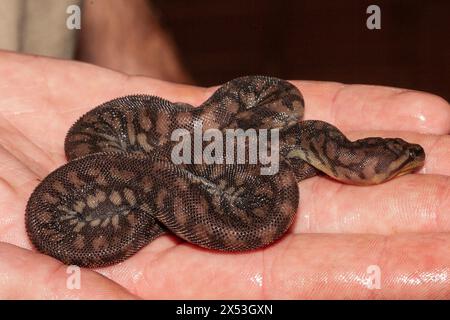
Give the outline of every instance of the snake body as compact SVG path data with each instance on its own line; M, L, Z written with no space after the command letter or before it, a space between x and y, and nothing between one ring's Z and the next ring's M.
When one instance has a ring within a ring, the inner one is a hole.
M68 162L47 176L34 190L27 204L25 217L27 232L34 246L40 251L56 258L65 263L88 267L102 267L120 262L129 257L160 235L169 232L193 244L209 249L227 251L242 251L265 247L281 237L293 222L299 203L298 181L323 173L342 182L363 185L380 183L413 170L423 164L425 155L421 146L398 139L368 138L350 142L335 126L319 120L301 121L304 111L303 97L297 88L289 82L272 77L250 76L231 80L218 89L210 98L197 108L184 103L173 103L159 97L144 95L132 95L111 100L86 113L70 129L64 142ZM231 128L279 129L280 139L279 148L280 162L278 172L268 175L261 175L261 164L255 163L174 164L171 160L171 152L176 144L171 137L173 131L180 128L192 133L200 120L204 131L214 128L224 131Z

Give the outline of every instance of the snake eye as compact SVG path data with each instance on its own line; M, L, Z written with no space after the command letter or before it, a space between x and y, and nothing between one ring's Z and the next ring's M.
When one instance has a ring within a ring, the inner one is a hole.
M410 159L411 158L414 159L418 158L422 156L424 152L422 148L423 147L418 146L414 146L408 150Z

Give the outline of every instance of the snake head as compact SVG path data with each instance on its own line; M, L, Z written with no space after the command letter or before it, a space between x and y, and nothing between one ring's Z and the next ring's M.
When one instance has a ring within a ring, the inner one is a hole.
M416 144L412 144L405 141L401 139L393 139L399 144L403 147L403 155L399 157L399 159L392 164L394 173L394 176L400 176L414 171L419 168L423 166L425 161L425 154L424 150L420 145ZM395 169L396 165L398 167Z
M378 161L375 170L378 174L374 175L372 183L381 183L389 180L412 172L423 166L425 159L425 154L424 150L420 145L411 143L399 138L391 138L385 139L377 138L384 141L380 148L376 148Z

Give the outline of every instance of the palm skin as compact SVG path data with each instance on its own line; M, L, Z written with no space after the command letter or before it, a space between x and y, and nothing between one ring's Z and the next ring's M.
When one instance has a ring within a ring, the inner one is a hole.
M304 95L306 103L306 119L318 119L333 123L353 139L370 136L398 137L423 146L427 155L425 167L417 174L410 174L377 186L363 187L344 185L323 177L314 177L300 183L300 208L294 225L282 239L265 249L236 254L219 253L198 248L165 234L121 264L97 270L81 269L81 289L69 290L66 286L66 266L54 259L36 252L32 247L25 232L24 219L25 206L32 189L50 172L65 162L63 147L64 137L71 124L89 109L112 98L133 93L153 94L175 101L184 101L198 106L215 90L173 84L141 77L131 77L87 64L0 52L0 191L0 298L86 298L254 298L450 298L450 135L450 107L446 101L430 94L393 88L320 82L294 81ZM368 289L366 282L369 265L377 265L381 272L381 289Z

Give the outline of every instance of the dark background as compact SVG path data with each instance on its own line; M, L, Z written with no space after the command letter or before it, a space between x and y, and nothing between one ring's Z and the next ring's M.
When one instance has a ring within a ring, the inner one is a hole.
M450 100L450 0L420 1L405 0L379 1L365 1L283 0L279 1L261 0L153 0L162 23L171 33L180 52L181 59L198 85L215 85L241 75L264 74L289 79L317 80L386 85L432 92ZM367 8L371 3L381 7L381 30L370 30L366 28Z

